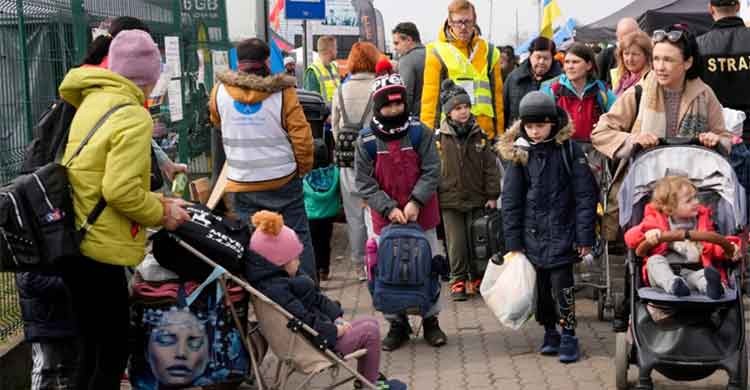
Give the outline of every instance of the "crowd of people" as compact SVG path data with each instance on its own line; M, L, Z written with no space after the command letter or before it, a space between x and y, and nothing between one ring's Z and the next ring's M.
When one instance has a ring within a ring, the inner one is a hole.
M220 74L209 100L210 121L221 131L232 210L237 217L256 226L248 247L260 256L246 267L246 279L321 334L329 346L342 353L367 348L358 368L365 378L384 386L388 383L379 371L380 350L395 351L411 338L407 312L384 314L390 329L382 341L375 317L346 322L340 306L326 297L318 287L330 277L332 231L340 203L346 223L351 259L360 281L368 280L368 252L389 225L417 224L422 228L433 254L446 254L450 264L449 289L453 301L464 301L477 294L482 275L474 268L469 233L474 216L489 209L502 211L505 251L524 254L537 270L536 320L545 331L539 352L569 364L581 358L576 329L574 264L590 255L595 244L602 171L609 165L614 173L602 237L634 247L644 240L655 242L661 232L675 226L703 227L710 212L696 202L691 182L671 177L660 183L643 223L625 234L618 228L616 196L633 151L657 146L663 137L691 137L710 149L719 146L728 150L750 137L750 119L744 123L744 134L734 135L725 127L722 106L750 113L750 66L745 66L750 32L743 24L737 0L709 0L709 9L716 22L713 29L697 39L686 25L671 25L647 34L629 17L617 25L617 45L598 54L586 43L567 44L562 52L552 40L539 36L529 46L527 59L518 65L512 46L497 47L482 36L473 4L467 0L452 0L436 40L424 45L415 23L401 22L391 31L398 62L392 63L369 42L357 42L349 49L345 75L338 69L336 38L324 35L317 41L318 59L304 71L301 88L320 94L328 110L325 126L334 143L316 142L297 93L293 61L285 61L287 73L271 74L269 46L261 39L248 39L237 44L238 69ZM76 220L80 226L99 203L105 203L101 217L89 227L81 246L82 256L59 276L18 275L27 340L34 345L33 389L118 389L128 358L129 301L125 268L138 265L145 255L146 227L162 226L172 231L190 219L184 201L151 193L149 154L153 121L143 106L160 74L161 56L146 27L133 18L118 18L107 37L93 43L91 60L69 72L59 87L61 98L77 108L64 159L75 158L67 170L73 191ZM724 273L710 265L700 272L673 276L667 264L675 258L695 260L694 248L663 247L654 250L643 270L646 280L678 296L695 289L713 297L721 295ZM450 340L440 327L441 295L437 293L422 315L425 342L438 348ZM313 213L322 197L309 197L311 190L336 198L334 212ZM82 153L76 150L90 129L103 119L104 123ZM617 332L627 328L627 312L619 312L613 325ZM187 168L166 160L163 171L170 176ZM317 161L327 154L333 162L327 166Z

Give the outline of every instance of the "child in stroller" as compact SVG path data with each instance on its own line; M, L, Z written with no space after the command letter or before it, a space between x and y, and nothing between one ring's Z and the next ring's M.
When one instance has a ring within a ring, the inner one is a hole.
M252 272L248 273L248 281L264 294L319 333L328 347L344 355L348 354L362 348L367 349L367 354L360 358L357 370L367 379L381 388L402 389L402 383L397 381L388 381L379 373L380 357L380 334L378 321L371 317L363 317L350 322L344 320L340 304L331 300L319 291L310 277L299 271L300 262L299 257L303 249L303 245L294 231L285 225L281 215L270 211L260 211L252 216L252 223L256 229L251 238L249 248L264 258L254 262Z
M714 231L714 223L711 218L712 209L698 203L696 188L686 176L666 176L657 182L650 203L646 205L642 222L628 230L625 235L625 241L628 247L635 249L644 241L654 246L644 261L643 270L643 280L648 282L651 286L661 288L666 292L680 297L689 295L694 290L715 300L721 298L725 292L723 284L727 282L726 270L719 263L727 258L722 247L712 243L690 241L690 231ZM685 240L669 243L658 243L663 231L680 230L685 231ZM739 243L740 239L736 237L727 237L736 248L731 260L736 261L740 259ZM674 273L673 267L679 267L679 275Z

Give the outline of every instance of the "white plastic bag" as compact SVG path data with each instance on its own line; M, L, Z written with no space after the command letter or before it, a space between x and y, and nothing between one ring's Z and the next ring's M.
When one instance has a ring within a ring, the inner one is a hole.
M534 312L536 301L536 274L535 269L523 253L519 252L510 252L504 256L504 265L498 265L490 261L487 268L480 288L480 292L487 305L502 325L516 330L521 328L524 323L530 319Z

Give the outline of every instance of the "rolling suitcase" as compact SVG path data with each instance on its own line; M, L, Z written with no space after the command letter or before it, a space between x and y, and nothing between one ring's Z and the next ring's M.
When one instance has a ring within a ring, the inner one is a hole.
M476 213L471 224L470 234L473 264L472 269L473 277L480 278L484 275L488 262L492 256L498 253L504 252L504 245L502 227L502 217L500 209L485 209Z

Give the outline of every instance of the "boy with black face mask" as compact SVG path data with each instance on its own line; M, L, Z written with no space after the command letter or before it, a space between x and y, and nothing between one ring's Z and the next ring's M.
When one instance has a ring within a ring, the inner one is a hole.
M362 131L358 140L355 161L357 190L370 208L374 234L379 236L383 228L390 224L418 223L425 232L433 254L440 253L435 228L441 222L436 191L440 173L440 160L436 149L432 131L417 120L411 118L406 105L406 89L398 73L379 77L373 83L373 118L368 129ZM388 351L396 349L409 340L410 329L405 312L397 315L386 314L385 318L391 323L390 331L382 343L382 348ZM424 337L429 344L436 347L445 344L446 336L439 327L437 316L440 310L439 299L424 316Z

